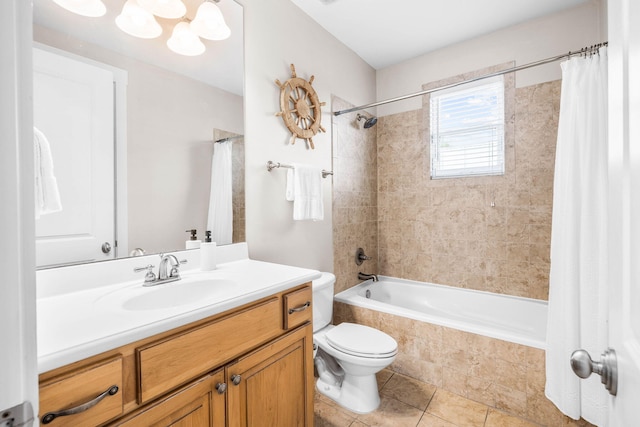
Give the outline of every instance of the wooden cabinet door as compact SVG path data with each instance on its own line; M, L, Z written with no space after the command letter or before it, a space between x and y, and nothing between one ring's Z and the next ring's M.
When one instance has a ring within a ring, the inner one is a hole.
M241 358L237 362L226 367L226 374L228 386L228 410L227 415L229 427L268 426L288 427L313 426L313 378L312 355L312 325L308 324Z
M131 416L112 424L112 426L131 427L149 426L158 427L225 427L225 395L217 392L218 386L224 383L224 371L220 370L196 381L156 403L148 406Z

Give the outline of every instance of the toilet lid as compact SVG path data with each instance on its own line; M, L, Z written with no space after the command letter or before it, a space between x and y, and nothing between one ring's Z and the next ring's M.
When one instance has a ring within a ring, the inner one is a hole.
M342 323L326 333L325 337L328 344L336 349L346 353L362 357L390 357L397 353L397 343L392 337L376 329L367 326L349 323Z

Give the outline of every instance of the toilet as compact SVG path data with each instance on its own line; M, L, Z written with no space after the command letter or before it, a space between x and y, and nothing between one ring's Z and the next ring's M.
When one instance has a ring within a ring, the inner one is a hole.
M335 277L332 273L323 273L320 278L312 282L313 300L313 327L314 361L319 377L315 385L318 391L350 411L361 414L372 412L379 406L380 398L375 374L388 366L394 361L398 351L397 342L390 336L374 328L346 322L335 326L331 324L333 311L333 300Z

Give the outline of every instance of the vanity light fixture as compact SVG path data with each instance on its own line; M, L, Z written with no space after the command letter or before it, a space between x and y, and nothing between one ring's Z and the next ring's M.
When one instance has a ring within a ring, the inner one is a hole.
M154 16L145 9L141 7L137 0L127 0L124 5L121 14L117 16L115 20L116 24L121 30L130 35L141 38L149 39L158 37L162 33L162 29L158 22L155 20Z
M126 0L123 6L122 11L115 19L116 24L123 32L139 38L150 39L160 36L163 31L161 25L156 21L155 16L167 19L182 19L174 26L171 37L167 41L167 45L172 52L187 56L194 56L202 54L206 49L200 38L217 41L227 39L231 32L225 21L223 14L217 5L220 0L204 0L198 8L192 21L186 16L187 8L182 0ZM57 4L70 11L84 16L97 17L106 14L106 8L102 0L52 0Z
M191 23L191 28L201 37L210 40L222 40L227 39L230 35L230 31L218 6L214 2L205 0L198 8L195 18Z
M167 41L167 45L169 49L176 53L187 56L196 56L204 53L205 47L201 40L191 27L191 23L185 21L180 22L174 27L172 35Z
M53 0L56 4L69 11L83 16L92 17L99 17L105 15L106 11L106 8L104 4L101 0Z
M172 19L181 18L185 15L187 10L185 4L180 0L138 0L139 5L154 15L163 18Z

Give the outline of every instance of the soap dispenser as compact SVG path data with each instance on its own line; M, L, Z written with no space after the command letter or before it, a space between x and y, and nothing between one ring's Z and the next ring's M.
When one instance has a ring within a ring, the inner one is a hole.
M201 244L200 249L200 253L201 257L200 262L200 269L203 271L208 271L216 269L216 242L211 242L211 231L206 231L205 236L205 241Z
M199 248L201 244L201 240L197 240L197 230L195 229L189 229L191 230L186 230L186 232L190 233L190 238L185 243L185 249L195 249Z

